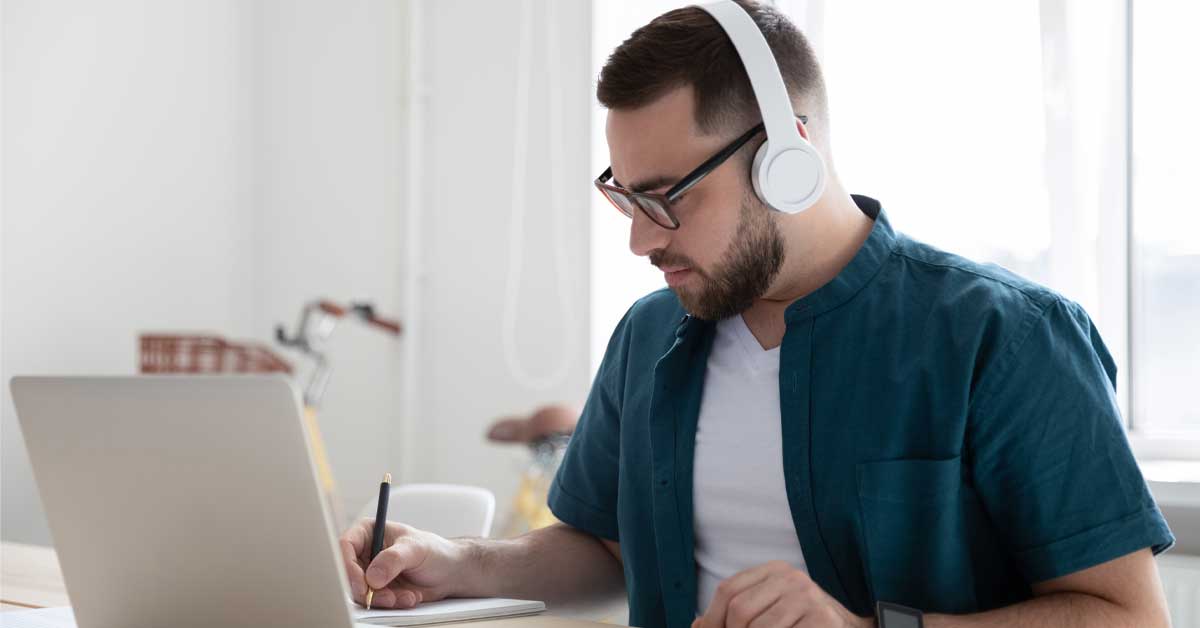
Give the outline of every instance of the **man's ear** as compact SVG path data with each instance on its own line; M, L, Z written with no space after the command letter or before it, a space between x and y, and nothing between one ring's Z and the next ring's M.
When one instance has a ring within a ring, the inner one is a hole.
M807 129L804 123L797 118L797 127L802 137L807 141L811 142Z

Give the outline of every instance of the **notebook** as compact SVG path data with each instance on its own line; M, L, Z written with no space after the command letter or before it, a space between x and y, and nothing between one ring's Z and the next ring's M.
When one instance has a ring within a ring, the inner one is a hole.
M535 614L545 611L545 604L537 601L491 598L462 598L421 604L412 609L402 610L353 608L351 612L355 622L385 626L414 626ZM0 612L0 628L76 628L75 619L70 607L56 607L24 611L12 611Z
M352 611L354 622L390 626L410 626L535 614L545 611L545 604L539 601L534 601L498 598L460 598L420 604L412 609L401 610L391 609L377 609L367 610L356 606Z

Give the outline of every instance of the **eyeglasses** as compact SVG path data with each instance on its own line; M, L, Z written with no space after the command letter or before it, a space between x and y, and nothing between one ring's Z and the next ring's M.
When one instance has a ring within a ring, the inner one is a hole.
M760 123L736 139L684 177L664 193L642 192L632 192L621 187L617 181L613 180L611 167L607 168L594 182L598 190L622 213L632 219L635 210L639 209L658 225L666 229L678 229L680 223L672 208L672 204L714 170L727 160L743 146L764 129L764 124ZM807 125L808 116L801 115L796 117L803 123Z

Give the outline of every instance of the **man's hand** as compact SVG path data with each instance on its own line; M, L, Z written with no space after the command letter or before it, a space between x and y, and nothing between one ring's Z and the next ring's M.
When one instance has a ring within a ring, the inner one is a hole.
M374 519L363 519L351 526L341 537L339 541L353 598L360 605L364 604L368 583L375 591L371 607L386 608L410 608L421 602L436 601L456 594L455 586L461 584L467 574L469 552L461 546L437 535L394 522L386 522L384 548L368 566Z
M774 561L741 572L720 583L706 613L693 622L692 628L870 628L874 625L874 619L853 615L811 580L806 572L794 568L784 561Z

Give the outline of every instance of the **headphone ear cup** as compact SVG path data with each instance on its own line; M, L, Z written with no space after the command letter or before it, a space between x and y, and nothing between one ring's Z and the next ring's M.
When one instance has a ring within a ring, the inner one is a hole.
M768 153L768 148L769 140L762 143L757 150L752 163L751 170L751 181L757 197L763 203L768 207L772 209L778 210L769 199L769 179L763 164L765 158Z
M751 175L753 186L759 199L770 208L785 213L798 213L812 206L820 197L825 187L826 171L823 159L813 146L805 141L801 147L787 149L775 155L770 155L769 139L759 147L754 159Z

